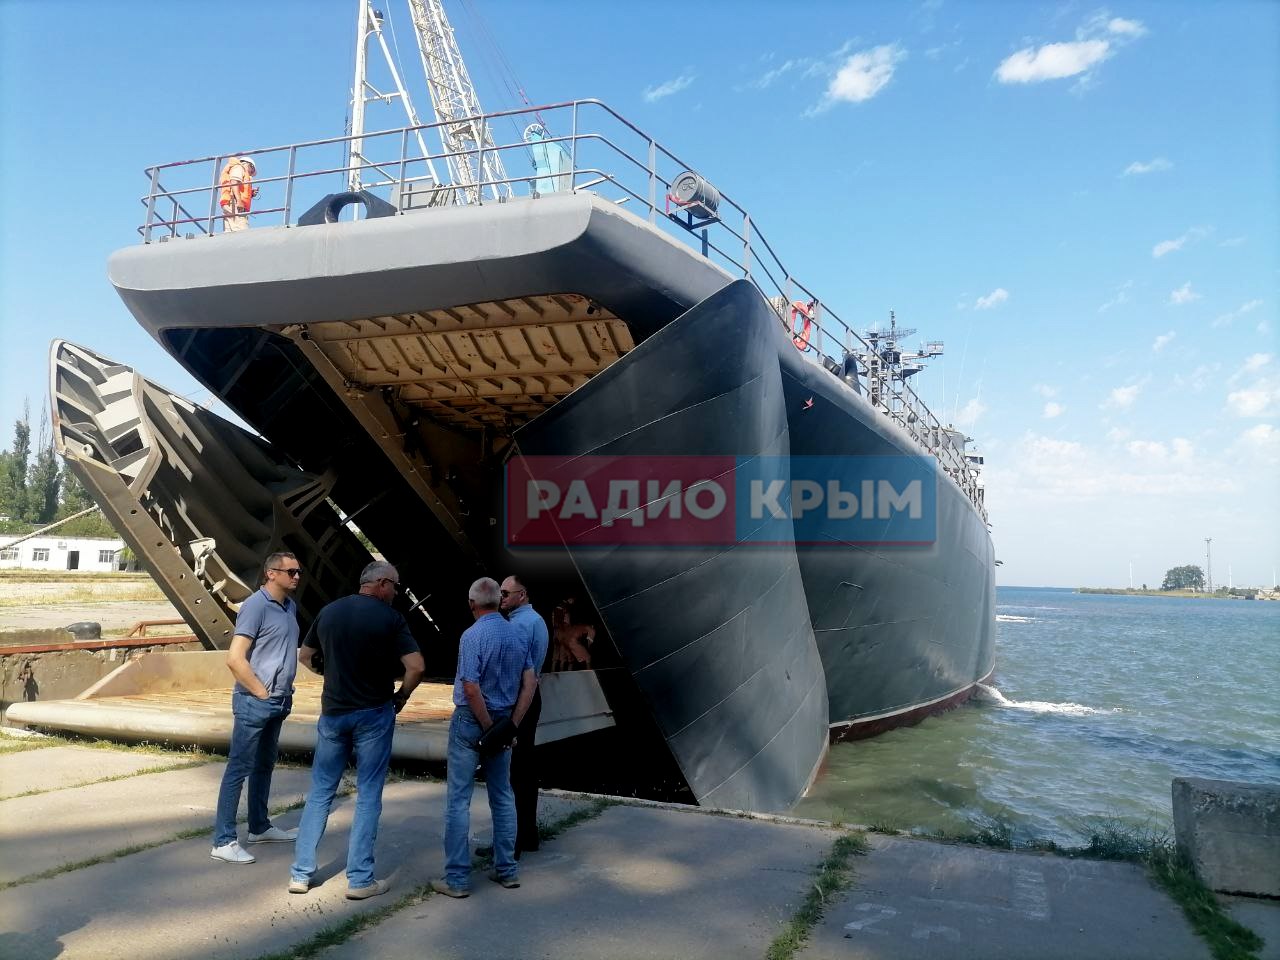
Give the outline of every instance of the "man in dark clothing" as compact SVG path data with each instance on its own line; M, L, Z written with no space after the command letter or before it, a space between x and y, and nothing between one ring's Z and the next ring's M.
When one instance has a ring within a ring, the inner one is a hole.
M535 737L542 704L540 683L535 690L532 702L520 725L511 758L511 782L516 804L517 826L515 858L520 859L522 852L535 851L539 848L537 813L539 780L536 762ZM520 632L528 648L536 678L540 679L549 644L549 633L545 622L532 606L528 591L518 577L511 575L502 582L500 592L500 609Z
M390 884L374 878L374 848L394 730L394 719L424 675L424 661L402 615L390 607L400 582L394 565L374 561L361 572L359 592L330 603L320 611L297 655L305 667L324 676L322 711L318 724L311 785L299 829L288 892L306 894L317 866L316 852L342 775L354 752L357 772L357 796L347 858L348 899L359 900L385 893ZM403 670L400 688L395 690L395 677Z

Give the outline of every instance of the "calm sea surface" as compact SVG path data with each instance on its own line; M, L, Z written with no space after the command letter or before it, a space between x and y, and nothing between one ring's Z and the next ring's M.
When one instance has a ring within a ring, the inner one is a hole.
M963 832L1004 822L1018 838L1044 837L1078 843L1096 818L1118 818L1136 826L1171 829L1170 780L1177 775L1280 783L1280 603L1075 594L1069 590L1009 587L998 589L996 695L869 741L833 746L825 773L794 814L933 831Z

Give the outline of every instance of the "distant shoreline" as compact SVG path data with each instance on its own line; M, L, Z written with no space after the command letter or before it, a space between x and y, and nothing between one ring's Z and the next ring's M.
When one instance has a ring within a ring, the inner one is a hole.
M1074 591L1081 594L1092 594L1134 596L1174 597L1192 599L1254 599L1253 597L1237 594L1216 593L1211 594L1200 591L1180 590L1150 590L1123 588L1102 588L1078 587ZM1256 599L1267 599L1260 596Z

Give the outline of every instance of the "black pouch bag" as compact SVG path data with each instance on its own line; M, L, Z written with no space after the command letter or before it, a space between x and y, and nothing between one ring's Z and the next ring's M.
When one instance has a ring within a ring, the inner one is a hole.
M515 739L518 729L509 717L503 717L493 724L481 736L477 742L477 748L482 758L489 758L495 756L503 750L510 746Z

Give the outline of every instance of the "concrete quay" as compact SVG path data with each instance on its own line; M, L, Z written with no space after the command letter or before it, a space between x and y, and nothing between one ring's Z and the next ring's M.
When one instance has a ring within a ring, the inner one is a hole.
M254 865L234 866L211 861L208 834L186 835L211 823L221 763L169 769L184 758L53 745L29 750L30 741L0 740L0 840L0 957L161 959L286 957L326 930L367 914L370 925L315 955L325 958L763 958L814 887L815 872L843 831L812 821L730 816L657 805L613 805L600 811L592 798L557 793L543 795L541 819L562 832L521 863L522 888L506 891L476 870L470 899L452 900L426 891L428 879L442 873L443 783L418 778L388 782L377 848L377 871L394 884L388 895L359 902L345 901L344 861L353 798L339 800L322 843L318 886L302 897L286 892L291 844L256 845ZM824 905L824 915L795 956L809 960L870 960L874 958L1146 958L1208 960L1211 954L1175 905L1134 866L869 835L869 852L852 858L853 881ZM272 808L296 802L306 785L306 768L279 769ZM476 790L471 833L481 843L491 834L483 788ZM299 809L276 817L283 827L297 824ZM576 812L597 814L570 825L567 818Z

